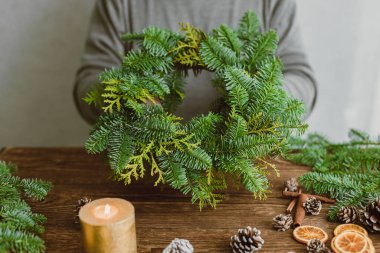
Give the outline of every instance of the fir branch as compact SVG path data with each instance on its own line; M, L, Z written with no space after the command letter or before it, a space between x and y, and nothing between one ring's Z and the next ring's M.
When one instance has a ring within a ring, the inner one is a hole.
M169 86L166 82L161 76L157 75L148 75L142 80L144 87L146 87L150 92L152 94L156 97L163 99L166 95L170 94L170 90Z
M258 83L256 79L250 77L247 73L247 72L241 69L234 67L227 67L224 72L224 79L226 83L225 84L227 90L232 90L236 87L243 87L247 92L249 96L249 99L254 99Z
M355 130L350 130L350 141L343 143L331 143L324 137L316 133L309 134L306 140L304 140L297 138L290 139L290 149L295 151L287 156L288 159L294 162L311 166L317 171L323 172L332 171L330 172L348 171L363 172L374 171L378 171L380 162L380 140L377 140L378 138L358 140L354 134Z
M169 85L170 93L166 96L162 102L162 105L165 110L171 113L173 113L178 106L183 100L185 95L184 94L184 78L182 74L177 72L174 72L165 76L164 77L165 83Z
M128 163L129 163L130 159L134 153L134 141L128 132L123 132L124 128L122 127L117 130L113 132L110 138L108 145L108 155L110 162L111 168L117 173L123 170Z
M333 143L323 136L316 133L309 134L305 140L298 138L291 139L289 143L292 152L286 158L298 164L304 164L312 167L314 171L306 174L300 177L300 181L305 188L318 194L326 194L337 200L337 204L330 208L328 215L329 220L336 220L337 214L341 207L347 206L356 207L361 207L370 201L375 199L380 198L380 138L372 138L366 133L356 130L351 130L349 134L350 140L343 143Z
M32 215L30 210L18 210L13 208L9 210L5 210L7 209L7 207L3 207L0 211L0 216L2 217L2 221L1 222L5 224L9 224L13 228L17 230L24 231L28 231L37 234L41 234L44 232L44 228L34 220L34 216Z
M83 101L90 105L93 105L97 107L102 107L102 102L103 100L102 95L103 89L101 85L97 84L93 89L89 91L89 92L83 99Z
M86 142L85 147L88 153L93 154L99 153L103 151L107 148L110 136L113 131L113 128L123 123L123 119L120 114L112 113L114 114L109 114L105 113L100 116L96 125L95 126L93 131L91 131L90 136Z
M17 170L17 166L11 163L7 163L3 161L0 161L0 175L9 175Z
M135 122L136 129L135 131L135 135L137 139L146 141L147 142L151 141L151 140L159 142L164 142L169 140L173 138L176 134L178 130L177 124L176 122L176 118L171 118L171 115L164 112L160 106L150 106L151 108L143 115L147 116L145 118L141 118Z
M182 164L188 168L190 168L194 170L204 170L212 165L212 161L210 156L203 150L199 148L197 148L190 150L186 150L183 152L179 152L179 151L174 153L173 156L177 161L182 161Z
M218 29L214 29L213 32L214 36L225 46L229 48L235 52L237 57L241 56L240 55L242 44L238 37L238 36L233 30L233 29L225 25L221 25Z
M225 134L225 139L233 142L234 141L240 138L247 136L248 131L247 127L247 123L245 119L241 116L233 111L234 112L231 112L229 116L229 120Z
M217 125L220 124L221 120L222 120L220 116L212 113L203 116L201 116L194 118L185 125L185 131L193 134L193 139L197 142L206 140L212 138L212 137L216 132Z
M44 231L42 224L45 222L46 218L40 214L33 213L29 205L21 198L22 194L34 200L43 200L53 185L49 182L37 179L22 179L12 175L13 171L17 168L13 165L0 161L0 240L1 250L4 252L23 252L40 253L45 251L45 246L43 240L39 237Z
M210 206L215 208L217 204L221 202L223 198L223 195L215 192L225 189L226 185L224 180L220 180L216 181L212 184L208 184L208 178L203 176L203 174L196 173L192 173L189 175L191 182L188 186L188 189L184 188L183 192L185 193L191 191L192 193L192 197L191 199L192 203L198 203L201 211L205 206Z
M123 61L123 68L127 70L130 70L138 72L152 72L153 70L157 70L162 72L165 73L169 72L171 70L172 66L171 58L167 56L168 57L159 57L140 51L130 51L125 57Z
M173 45L168 41L167 33L163 30L159 28L155 27L149 27L143 30L144 36L143 46L149 51L151 55L158 56L166 56Z
M163 155L158 157L159 161L159 166L161 167L165 174L166 181L175 189L180 189L186 185L188 184L188 179L187 177L185 168L182 166L181 162L176 161L172 156L167 155Z
M239 25L238 34L240 38L244 41L251 41L256 38L255 37L255 36L258 32L260 25L259 21L256 14L252 11L247 11L242 18Z
M23 189L25 195L30 198L38 201L42 200L46 197L52 186L53 185L49 182L38 179L22 179L20 182L21 186Z
M33 234L28 232L20 231L11 227L6 224L0 224L0 244L6 252L18 252L23 253L21 252L38 253L45 252L45 248L44 241L39 237Z
M242 183L246 188L248 190L253 193L255 198L264 199L266 199L267 190L269 187L269 183L267 178L263 172L256 168L251 165L250 167L246 166L242 167L244 172L246 172L242 174Z
M307 190L311 190L318 194L329 194L333 198L338 200L343 199L345 195L349 192L357 191L357 189L365 191L369 188L373 188L372 184L380 186L380 176L376 175L372 175L372 180L367 180L370 179L364 175L366 174L343 174L327 173L327 174L315 172L310 172L300 177L300 181Z
M200 46L200 54L205 64L209 69L214 70L223 68L229 66L239 66L240 64L239 58L237 57L235 52L229 48L219 44L217 39L210 36L203 40Z
M247 46L246 51L246 56L247 66L249 66L250 71L251 71L255 70L260 62L261 62L269 56L273 55L277 49L278 37L276 32L272 30L271 30L266 33L262 34L258 36Z

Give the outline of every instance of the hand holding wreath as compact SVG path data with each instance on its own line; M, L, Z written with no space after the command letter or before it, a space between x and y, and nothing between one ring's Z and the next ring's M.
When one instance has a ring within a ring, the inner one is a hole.
M275 167L263 159L281 155L286 149L286 141L293 132L303 133L307 126L301 122L305 107L301 102L288 96L282 88L282 66L280 61L275 55L278 37L274 31L263 33L258 32L259 25L256 15L249 10L242 18L239 29L235 30L225 25L220 26L208 34L188 24L183 24L179 33L155 27L148 27L140 33L130 33L123 36L123 40L139 43L139 49L128 52L119 68L107 70L100 75L101 83L85 97L86 102L101 107L104 111L86 143L86 148L89 153L99 153L106 150L116 179L121 180L128 184L134 179L141 178L148 172L157 178L155 185L159 183L169 183L173 188L181 190L184 194L191 193L193 203L198 201L201 208L207 205L215 206L223 197L221 192L227 188L226 175L230 174L235 179L240 181L255 197L264 198L269 186L266 175L268 167ZM221 97L209 114L199 116L186 123L181 123L181 119L172 114L184 96L183 90L184 80L188 70L192 70L196 73L203 71L210 71L214 73L213 85L220 91Z

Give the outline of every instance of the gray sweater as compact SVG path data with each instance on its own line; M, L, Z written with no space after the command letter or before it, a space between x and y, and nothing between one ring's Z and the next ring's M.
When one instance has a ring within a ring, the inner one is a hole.
M312 71L303 48L299 28L296 21L296 7L293 0L98 0L95 6L89 30L88 38L86 43L81 66L77 73L74 91L74 96L78 110L88 122L93 123L96 118L96 112L83 102L82 99L92 86L98 82L97 75L105 69L121 65L123 54L130 49L120 38L123 33L130 32L138 32L147 26L154 25L164 27L177 31L179 27L178 22L189 22L207 32L223 23L237 28L240 20L246 10L251 9L255 11L261 23L261 30L266 31L271 28L276 30L280 38L277 53L284 65L284 79L283 84L286 90L295 97L303 100L310 114L315 102L317 90ZM210 105L218 95L216 91L211 84L212 73L204 71L200 76L195 77L191 75L187 78L186 93L186 98L175 114L188 119L198 114L207 112Z

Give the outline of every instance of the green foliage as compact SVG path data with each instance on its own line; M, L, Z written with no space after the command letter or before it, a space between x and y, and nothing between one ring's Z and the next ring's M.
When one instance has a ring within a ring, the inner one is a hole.
M232 49L236 54L238 56L239 56L241 51L242 43L239 39L237 33L235 33L233 29L225 25L221 25L220 28L216 29L213 30L214 35L218 40L220 42L225 46Z
M102 88L100 85L96 85L83 99L87 104L101 107L102 105Z
M45 251L44 241L39 236L45 231L42 225L46 219L43 215L34 213L32 211L28 204L22 199L22 195L37 201L44 199L52 186L50 182L43 181L38 179L22 179L12 175L16 168L14 165L0 161L0 252L22 252L39 253Z
M199 49L201 41L205 38L204 32L196 28L188 23L184 24L185 23L180 23L181 27L180 31L184 33L184 38L177 41L177 45L169 52L174 53L173 60L175 62L190 68L198 66L204 66L203 62L199 54Z
M282 155L286 150L286 141L292 133L303 133L307 127L301 122L304 112L304 108L301 102L288 96L282 88L282 64L275 54L277 43L277 35L272 31L262 34L258 32L259 25L256 15L248 10L241 21L240 27L236 30L224 24L208 33L183 22L178 33L155 27L148 27L140 33L127 34L122 37L128 41L138 43L139 49L127 53L121 67L104 71L100 77L100 94L90 93L87 103L101 106L104 111L86 143L86 148L89 153L98 153L106 150L116 179L129 184L134 180L144 177L147 173L156 178L155 184L166 183L186 194L192 194L191 202L198 202L201 208L208 205L215 207L223 198L223 193L227 188L226 177L229 175L238 180L256 197L263 198L269 189L269 183L266 174L275 167L263 159ZM212 83L220 90L221 102L218 108L206 115L201 115L185 123L172 114L184 96L184 77L189 69L196 71L208 70L216 73Z
M239 37L242 41L251 41L255 39L259 29L260 25L259 21L257 17L254 12L248 11L243 15L243 16L240 22L240 25L237 33Z
M371 139L367 134L357 130L350 130L349 134L350 140L344 143L332 143L325 137L317 133L309 134L307 139L305 140L295 138L290 141L291 149L298 151L298 152L289 154L288 158L295 162L307 165L313 167L314 170L320 172L334 172L338 173L353 172L360 172L377 171L380 163L380 137Z
M240 60L236 53L230 48L219 43L218 39L212 36L208 36L201 44L199 53L205 64L210 70L214 71L229 66L240 66Z
M143 45L146 50L152 55L157 56L166 56L171 49L176 45L178 40L182 37L181 36L168 30L162 29L158 27L149 27L143 30L144 37L143 44Z
M376 139L363 132L356 130L351 130L349 133L350 141L343 143L332 143L328 139L317 133L309 134L307 139L294 138L290 140L290 148L293 152L287 155L287 159L297 163L306 165L312 167L313 171L301 176L300 181L305 188L319 194L327 194L336 199L338 203L330 208L328 215L329 220L336 220L337 213L342 206L351 206L362 207L370 201L375 199L380 198L380 136Z
M257 38L247 44L245 63L249 67L250 71L254 71L258 69L260 63L264 60L270 55L274 54L277 48L278 38L277 34L273 29L268 32L260 35L256 37Z

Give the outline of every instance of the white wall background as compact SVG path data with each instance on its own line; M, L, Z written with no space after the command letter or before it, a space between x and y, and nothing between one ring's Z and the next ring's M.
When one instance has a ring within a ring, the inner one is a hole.
M380 8L380 0L365 0L361 1L351 0L333 0L329 1L315 0L309 1L297 0L299 19L301 25L305 44L311 62L314 68L316 77L319 82L319 95L316 108L309 120L311 131L319 131L336 140L345 139L349 128L356 128L364 130L374 135L380 134L380 113L376 111L380 106L380 16L377 12Z
M72 98L72 88L75 72L79 64L91 11L94 0L67 0L63 1L37 0L2 0L0 4L0 146L75 146L82 145L88 134L89 127L76 112ZM297 0L299 19L303 32L305 44L319 83L319 98L316 109L309 120L312 130L321 132L337 140L344 139L349 128L354 127L376 134L380 134L380 114L376 112L380 105L380 37L380 16L377 12L380 8L380 0L333 0L329 1L315 0Z
M79 64L91 11L94 0L53 0L1 0L0 5L0 146L62 146L81 145L88 134L88 126L77 114L72 97L72 90L75 72Z

